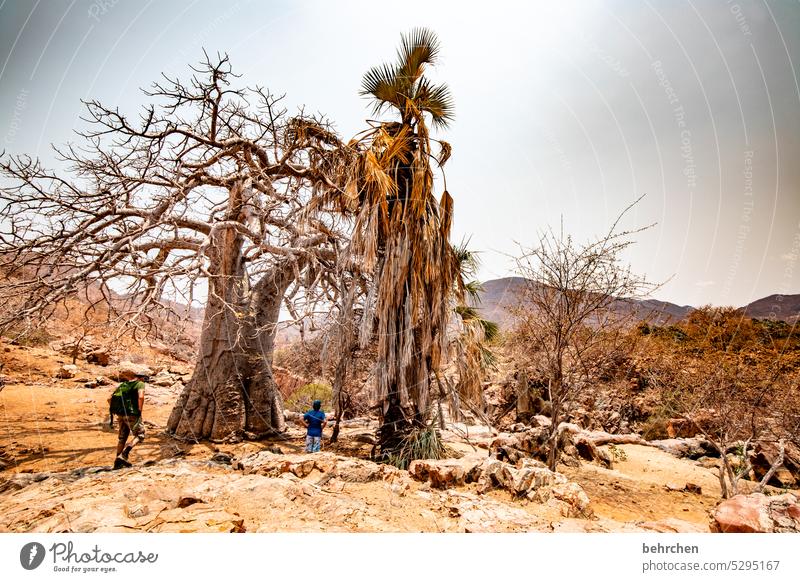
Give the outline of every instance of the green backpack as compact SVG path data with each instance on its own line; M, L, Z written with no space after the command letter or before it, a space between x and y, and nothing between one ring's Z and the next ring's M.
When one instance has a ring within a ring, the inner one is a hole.
M134 380L130 381L122 382L112 396L110 404L110 413L125 416L139 416L140 412L138 404L138 389L143 386L143 382Z

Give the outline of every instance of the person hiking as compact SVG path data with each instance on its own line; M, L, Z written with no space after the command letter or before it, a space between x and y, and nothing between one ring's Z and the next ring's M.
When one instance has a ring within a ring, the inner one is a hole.
M310 453L319 452L321 445L322 430L326 426L327 422L325 413L321 409L321 400L315 400L312 405L312 410L307 411L304 415L303 419L307 427L306 446L306 452Z
M146 374L130 372L123 378L124 380L109 397L110 425L113 429L114 416L118 418L119 428L118 439L114 469L133 466L128 459L131 449L145 438L145 432L142 420L142 411L144 403L145 384L150 379ZM128 438L132 433L133 437L130 443L126 445Z

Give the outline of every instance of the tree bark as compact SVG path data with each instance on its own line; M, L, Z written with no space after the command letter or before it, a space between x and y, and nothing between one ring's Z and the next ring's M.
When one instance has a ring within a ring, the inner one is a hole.
M285 430L282 399L272 373L275 332L283 296L295 273L295 265L289 258L271 269L248 292L242 252L242 237L232 227L213 232L207 253L209 260L209 297L206 308L197 359L192 377L177 401L168 421L167 430L177 437L192 440L230 441L245 438L257 438ZM232 190L228 216L234 220L239 217L237 190Z
M239 311L231 305L224 305L219 296L212 294L208 303L200 344L200 348L193 375L174 407L168 423L168 430L180 438L217 441L247 438L258 438L285 430L282 399L272 373L275 334L282 298L295 273L291 265L283 265L268 272L257 285L250 299Z

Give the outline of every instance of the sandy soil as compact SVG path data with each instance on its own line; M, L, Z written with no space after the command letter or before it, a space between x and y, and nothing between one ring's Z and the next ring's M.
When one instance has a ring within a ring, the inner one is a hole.
M55 372L61 363L69 363L69 358L58 356L46 349L2 346L0 352L4 373L10 380L0 392L0 459L8 465L5 473L61 471L82 467L112 464L117 433L104 427L108 394L113 390L113 384L95 389L83 388L83 381L54 379ZM656 448L634 445L623 445L624 459L618 460L612 471L589 463L577 468L562 467L565 475L582 486L592 501L592 507L600 520L633 524L671 519L689 523L700 529L707 529L709 512L719 500L719 486L715 473L691 461L678 459ZM148 391L144 417L149 437L133 452L132 461L173 459L208 460L217 450L237 455L279 446L283 452L302 452L303 434L299 427L292 427L285 439L232 445L192 444L178 442L162 433L178 390L151 386ZM398 497L391 489L379 484L348 484L334 495L356 501L363 506L367 529L375 530L384 527L392 531L439 531L445 528L446 509L437 519L425 495ZM370 447L351 438L363 429L343 430L342 443L331 450L344 455L366 457ZM544 529L559 517L527 502L512 501L526 512L536 516L535 522ZM108 375L108 369L79 362L81 372L77 379ZM282 525L296 531L306 531L299 514L286 520L297 520ZM512 503L507 493L497 492L486 496L486 503L491 504L494 495L501 503ZM687 483L700 486L701 493L681 491ZM446 503L437 497L436 508L444 507Z

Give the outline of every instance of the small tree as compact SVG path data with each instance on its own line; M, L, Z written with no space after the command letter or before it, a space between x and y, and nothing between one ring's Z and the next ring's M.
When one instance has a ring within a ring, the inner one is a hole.
M514 333L517 356L533 376L543 379L547 384L546 398L551 404L551 423L548 439L548 466L555 471L560 455L560 426L578 395L612 366L625 351L626 330L635 310L628 302L653 287L621 264L621 254L633 241L630 237L643 229L618 232L618 224L631 205L617 219L607 233L594 242L579 244L561 228L557 233L550 229L540 235L538 243L532 247L520 246L521 254L516 258L517 272L526 280L515 313L517 322Z

